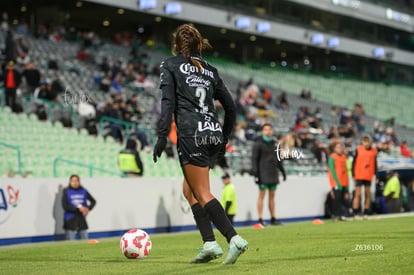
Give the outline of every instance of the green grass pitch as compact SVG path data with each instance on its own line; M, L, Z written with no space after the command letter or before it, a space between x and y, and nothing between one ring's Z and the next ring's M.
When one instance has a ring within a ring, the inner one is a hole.
M414 216L363 221L335 222L327 221L322 225L315 225L310 222L290 223L283 226L254 229L250 227L237 228L238 233L249 241L249 250L240 257L236 264L224 267L221 262L227 254L221 258L206 264L193 265L188 263L197 253L201 243L198 232L191 232L168 234L151 234L153 245L149 257L143 260L128 260L121 253L119 247L119 238L100 239L98 244L89 244L84 241L65 241L0 247L0 274L156 274L160 275L173 274L337 274L414 274ZM217 240L226 252L227 245L223 237L216 231Z

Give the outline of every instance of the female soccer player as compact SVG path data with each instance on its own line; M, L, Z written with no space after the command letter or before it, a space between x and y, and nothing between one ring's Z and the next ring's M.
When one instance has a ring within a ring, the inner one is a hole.
M220 203L210 191L209 172L219 155L224 155L226 143L235 123L235 106L232 98L219 75L216 68L207 63L201 56L201 51L210 46L194 26L187 24L180 25L173 35L173 51L176 55L163 61L160 66L160 88L162 92L162 112L158 127L158 137L153 154L154 163L165 148L173 114L176 122L178 139L177 148L180 162L185 179L184 184L184 193L191 206L197 226L203 238L204 245L192 263L205 263L222 256L223 251L215 239L210 220L226 238L229 244L228 255L222 264L233 264L248 247L248 242L239 236L228 219ZM218 100L224 108L225 114L223 127L219 124L213 100Z

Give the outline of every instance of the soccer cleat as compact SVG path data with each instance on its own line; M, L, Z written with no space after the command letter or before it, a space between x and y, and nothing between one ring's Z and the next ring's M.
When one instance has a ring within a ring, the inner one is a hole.
M229 247L228 250L228 254L223 264L234 264L237 260L240 255L248 249L248 242L242 238L238 235L235 235L230 241Z
M222 256L223 255L223 251L222 249L216 241L207 241L209 242L205 242L203 247L199 249L198 255L190 262L194 264L201 263L207 263L212 260L216 259Z
M283 225L280 221L275 218L272 218L270 222L271 225L277 225L275 226Z

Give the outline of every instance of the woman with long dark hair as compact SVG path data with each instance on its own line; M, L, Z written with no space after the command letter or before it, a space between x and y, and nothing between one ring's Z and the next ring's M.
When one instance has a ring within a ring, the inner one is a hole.
M198 228L202 237L204 245L192 263L205 263L222 256L223 251L215 239L211 223L211 221L227 240L229 244L228 255L222 264L233 264L248 247L248 242L239 236L232 225L219 201L214 197L210 190L209 169L213 167L218 157L224 155L227 142L235 123L236 115L234 102L218 73L216 68L207 63L201 56L201 51L210 45L192 25L184 24L179 26L173 35L173 51L175 56L168 58L161 63L160 70L160 87L162 91L162 112L158 127L158 138L154 149L153 158L155 163L165 148L173 114L176 123L178 139L177 146L179 158L185 180L183 184L183 191L190 205ZM225 112L223 127L220 125L215 108L214 100L219 100Z

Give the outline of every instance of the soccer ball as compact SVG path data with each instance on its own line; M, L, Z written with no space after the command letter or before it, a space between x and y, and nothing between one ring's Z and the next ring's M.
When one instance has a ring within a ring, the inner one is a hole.
M142 259L147 257L152 247L152 243L149 236L145 231L138 229L131 229L124 234L121 238L120 243L120 248L123 255L129 259Z

